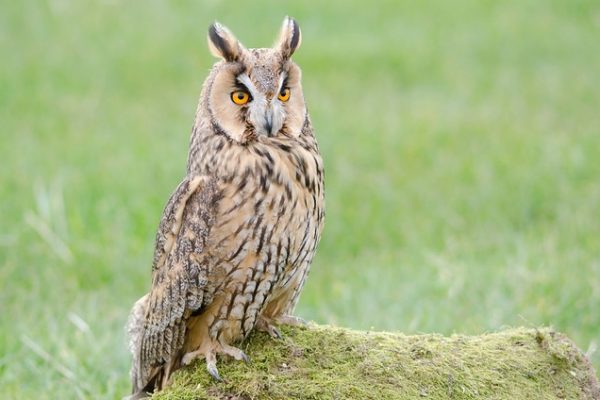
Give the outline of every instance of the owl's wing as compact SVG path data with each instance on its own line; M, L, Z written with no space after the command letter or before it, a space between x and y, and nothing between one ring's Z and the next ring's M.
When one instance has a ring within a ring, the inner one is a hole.
M215 190L208 177L198 176L186 178L177 188L170 198L166 206L157 232L153 266L153 283L144 305L145 312L143 322L139 322L139 344L135 349L132 377L134 392L142 390L155 380L161 378L156 376L160 366L170 361L182 347L185 334L185 322L191 312L199 308L202 304L203 292L207 282L207 266L201 264L201 256L204 250L209 229L214 219L213 209Z

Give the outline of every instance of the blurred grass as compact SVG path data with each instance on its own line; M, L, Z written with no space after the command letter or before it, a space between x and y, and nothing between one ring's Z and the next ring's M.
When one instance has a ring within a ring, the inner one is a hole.
M572 337L582 349L593 351L600 340L600 113L600 4L595 1L393 1L365 2L340 0L309 5L291 1L123 2L111 0L96 2L54 1L3 2L0 14L0 199L0 394L6 399L119 398L128 391L129 357L123 330L129 307L149 286L153 237L164 203L184 172L188 140L199 89L213 61L205 45L205 29L215 18L226 24L251 48L271 44L286 13L298 19L303 30L303 46L294 58L303 67L305 92L327 166L327 221L324 236L297 314L319 322L368 329L474 334L513 325L551 325ZM592 355L596 368L600 367L598 351Z

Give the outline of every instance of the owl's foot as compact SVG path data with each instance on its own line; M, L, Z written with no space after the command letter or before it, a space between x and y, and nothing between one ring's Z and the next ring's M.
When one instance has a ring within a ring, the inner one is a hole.
M288 315L282 315L271 319L263 316L259 317L259 319L256 325L256 329L268 333L272 337L278 339L284 338L279 330L274 325L287 325L297 327L303 327L307 325L306 321L299 317Z
M235 347L224 344L220 344L215 346L207 351L199 350L187 353L183 356L181 361L183 365L190 365L195 360L205 358L206 360L206 368L210 375L217 381L221 381L223 380L220 376L216 364L216 354L221 353L229 356L239 361L244 361L247 365L250 361L249 357L241 350Z
M205 358L207 370L214 379L218 381L223 381L219 374L218 370L216 366L216 353L215 349L211 349L207 351L198 350L186 353L183 357L181 361L183 365L189 365L197 359Z
M241 349L231 346L223 344L222 345L222 353L227 355L239 361L244 361L244 363L248 364L250 363L250 359Z
M259 331L265 332L275 339L282 339L283 337L279 330L275 327L272 320L263 316L260 316L256 324L255 328Z
M297 327L305 327L308 323L303 319L299 317L290 315L282 315L280 316L275 318L275 320L276 324L281 325L287 325Z

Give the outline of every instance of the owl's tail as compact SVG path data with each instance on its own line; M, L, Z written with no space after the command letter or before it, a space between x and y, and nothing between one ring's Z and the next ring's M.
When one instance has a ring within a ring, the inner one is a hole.
M149 298L149 294L146 294L135 303L130 313L126 329L129 339L129 349L132 354L132 365L130 374L132 385L132 394L127 400L134 400L147 398L151 396L155 389L160 390L166 384L171 372L180 367L181 356L173 358L172 362L158 366L152 366L143 360L141 352L142 343L144 335L144 329Z
M129 349L132 354L132 365L130 373L132 384L132 393L131 400L148 397L147 393L152 393L153 385L154 380L149 380L147 367L142 365L141 354L141 348L144 329L144 324L149 295L147 294L135 302L130 314L126 328L129 339ZM150 384L152 387L148 387Z

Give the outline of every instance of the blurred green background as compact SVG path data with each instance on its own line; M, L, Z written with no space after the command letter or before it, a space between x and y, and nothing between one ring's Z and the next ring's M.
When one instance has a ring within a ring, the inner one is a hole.
M297 313L307 319L361 329L477 334L516 325L550 325L572 337L599 368L600 297L600 3L594 0L426 1L326 1L307 3L292 1L96 1L53 0L47 1L2 2L0 13L0 394L3 399L117 399L128 392L129 357L123 328L131 304L149 288L154 233L165 202L184 174L189 136L200 87L213 61L205 41L207 27L215 18L229 27L249 47L270 46L286 13L297 18L303 31L303 45L294 57L303 69L305 93L326 164L327 218L325 232Z

